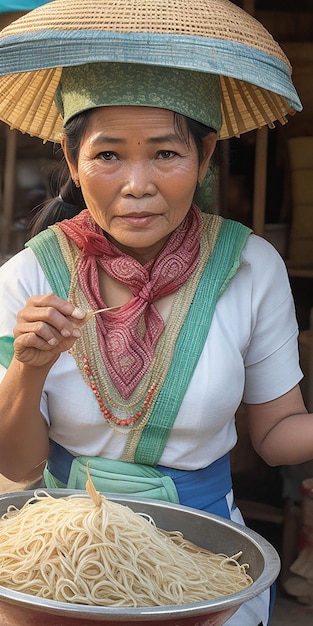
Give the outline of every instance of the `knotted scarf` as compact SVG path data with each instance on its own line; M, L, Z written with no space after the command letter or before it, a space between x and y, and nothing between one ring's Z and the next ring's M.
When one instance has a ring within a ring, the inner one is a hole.
M158 340L164 328L164 321L154 304L156 300L176 291L193 273L199 261L201 232L203 223L200 210L193 205L180 225L170 236L157 257L143 265L134 258L119 250L107 237L86 210L71 219L60 222L58 226L65 234L81 250L81 257L77 269L78 284L93 310L107 306L100 294L98 274L98 266L114 279L127 286L134 296L118 310L106 312L96 317L98 346L104 363L112 382L124 399L128 399L150 367Z

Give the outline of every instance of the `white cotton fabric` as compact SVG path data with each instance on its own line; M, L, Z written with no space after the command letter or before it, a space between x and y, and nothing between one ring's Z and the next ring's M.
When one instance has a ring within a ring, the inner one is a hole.
M164 466L191 470L205 467L232 449L236 442L235 414L240 402L259 403L270 401L289 391L302 378L298 354L298 327L288 278L284 263L274 248L263 239L251 234L243 251L240 268L227 289L218 301L207 340L186 394L160 462ZM101 456L118 459L123 452L126 437L112 429L104 419L93 393L83 380L72 356L65 352L52 368L47 378L41 402L42 413L50 428L49 436L76 455ZM31 249L25 249L0 268L0 299L2 306L0 321L0 336L12 336L17 314L29 296L52 292L51 288ZM269 590L241 607L228 622L226 626L257 626L261 622L266 626L268 619ZM231 519L243 524L242 516L233 503L233 492L227 496ZM0 381L6 370L0 365Z
M242 399L250 404L271 401L289 391L302 377L298 355L298 330L292 295L284 263L274 248L262 238L251 234L243 251L241 266L227 289L218 301L207 340L160 461L161 465L190 470L205 467L229 451L236 444L235 413ZM103 417L93 393L83 380L71 355L63 353L47 377L40 409L50 427L50 437L65 447L73 454L119 458L123 451L126 437L110 427ZM17 313L24 305L29 296L52 292L51 288L32 251L26 248L0 268L0 299L2 306L0 325L0 336L12 335ZM1 367L0 380L6 371Z

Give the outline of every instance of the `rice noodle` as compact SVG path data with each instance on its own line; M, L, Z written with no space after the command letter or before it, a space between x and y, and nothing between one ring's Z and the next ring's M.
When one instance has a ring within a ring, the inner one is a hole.
M112 607L134 607L176 605L210 600L242 590L253 582L247 572L248 564L240 565L237 560L241 553L231 558L225 555L217 555L191 544L178 532L168 532L157 528L151 518L133 511L128 507L111 501L96 491L89 478L86 487L91 498L74 495L56 498L42 490L35 491L33 497L27 501L20 511L11 506L0 520L0 585L14 590L57 601Z

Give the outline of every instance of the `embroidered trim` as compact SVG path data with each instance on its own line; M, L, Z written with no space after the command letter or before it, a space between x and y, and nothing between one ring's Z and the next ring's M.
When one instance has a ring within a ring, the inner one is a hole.
M114 429L127 435L132 430L142 430L149 418L157 401L160 390L165 380L170 367L174 352L176 341L182 327L207 261L212 252L220 230L222 221L220 217L206 214L203 218L200 259L196 270L188 280L174 295L171 313L158 342L150 368L127 400L123 398L114 385L100 356L96 329L98 323L106 323L101 321L100 316L91 319L82 329L82 335L75 343L71 352L85 381L95 394L100 408L108 424ZM72 278L68 299L86 311L90 306L78 284L76 269L80 260L81 252L74 244L67 239L57 226L51 227L58 238L59 245Z
M192 205L184 219L169 237L157 256L143 265L137 260L119 249L107 238L87 210L83 211L71 220L64 220L58 224L58 228L64 232L68 239L76 244L81 252L77 266L77 285L76 289L83 292L91 309L99 309L106 306L101 294L98 277L100 269L110 278L126 286L132 295L128 302L115 311L97 318L97 337L102 360L114 386L124 399L128 399L135 390L144 375L149 371L157 343L164 328L164 321L155 304L157 300L177 291L193 273L199 261L200 245L200 236L203 225L202 215L198 207Z
M241 253L251 230L239 223L213 215L203 215L203 227L200 260L197 270L174 295L171 314L159 341L150 375L144 377L126 406L118 395L116 389L111 390L104 366L102 366L97 343L96 320L93 318L88 325L93 337L93 344L89 340L85 332L75 346L82 344L82 351L76 354L77 364L87 384L89 376L84 371L83 353L90 354L93 361L93 366L89 373L99 375L99 397L110 401L120 413L117 417L125 422L126 410L133 409L133 415L139 412L153 384L157 385L157 392L153 394L145 413L136 420L119 426L111 420L107 420L114 429L128 436L125 452L121 460L132 461L149 465L155 465L159 462L191 377L202 350L214 312L216 300L224 291L240 265ZM74 244L70 245L61 231L52 226L59 243L58 256L60 265L63 258L73 279L72 284L77 283L76 268L80 252ZM45 272L53 290L59 282L47 266ZM37 247L36 254L40 262L45 258L47 240L42 247ZM76 295L82 298L82 308L88 309L89 304L80 291ZM191 304L198 309L196 328L194 322L195 318L190 309ZM190 339L191 335L194 342L193 348L190 353ZM186 331L179 333L186 319ZM177 344L180 344L180 349L176 350ZM64 256L60 256L61 250Z

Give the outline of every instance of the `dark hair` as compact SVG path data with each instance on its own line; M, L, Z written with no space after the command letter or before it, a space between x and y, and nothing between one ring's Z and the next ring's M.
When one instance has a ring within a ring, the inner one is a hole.
M73 217L86 208L81 189L76 187L72 179L65 159L63 155L51 180L50 185L52 199L44 203L34 217L31 223L31 235L32 237L56 222ZM185 142L189 145L191 136L195 143L197 150L200 164L203 157L203 140L209 133L217 133L214 129L208 127L201 123L177 113L174 113L174 121L176 129ZM87 128L89 116L94 109L90 109L77 115L67 122L64 128L68 149L74 163L77 163L79 154L80 145ZM187 126L187 132L183 121L186 120Z
M181 115L177 113L174 113L174 121L177 131L184 139L188 146L189 144L190 135L192 137L195 143L198 154L199 163L201 163L203 158L203 139L212 133L216 135L216 130L201 123L191 118ZM183 120L186 120L187 130L187 135L184 126Z

